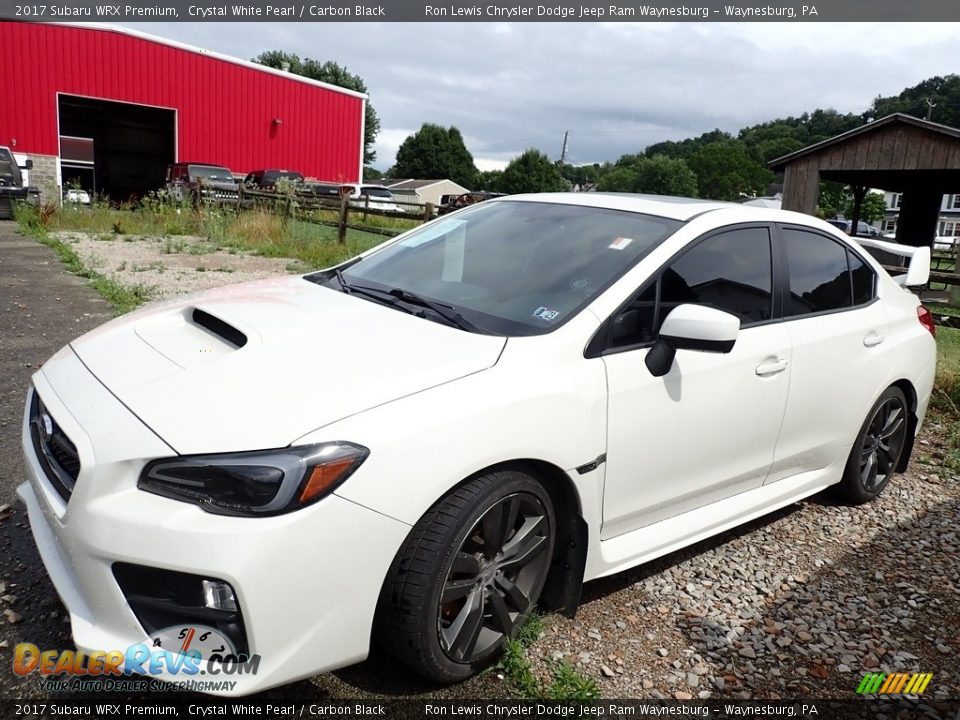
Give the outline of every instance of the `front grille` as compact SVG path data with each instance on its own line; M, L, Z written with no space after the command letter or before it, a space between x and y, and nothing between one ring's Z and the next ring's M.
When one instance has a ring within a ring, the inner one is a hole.
M70 500L80 469L79 455L75 446L48 412L38 394L34 391L32 395L29 416L30 434L35 453L48 480L64 501Z

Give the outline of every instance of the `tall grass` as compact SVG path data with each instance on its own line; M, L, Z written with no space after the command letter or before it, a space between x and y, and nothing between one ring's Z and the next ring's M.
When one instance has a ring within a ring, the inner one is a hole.
M932 402L935 408L951 414L956 422L960 422L960 330L944 327L937 327L938 360Z
M104 203L97 203L90 207L67 206L49 209L42 214L38 208L22 206L17 209L16 218L23 229L34 234L59 231L78 231L105 238L122 235L165 237L194 236L205 238L214 249L233 248L269 257L284 257L300 260L309 269L328 267L343 261L385 241L385 236L354 230L348 230L345 244L336 243L336 227L285 217L264 209L237 212L222 208L204 207L196 210L189 206L160 202L149 198L136 205L111 206ZM412 222L386 218L397 224L396 231L405 229L398 224Z

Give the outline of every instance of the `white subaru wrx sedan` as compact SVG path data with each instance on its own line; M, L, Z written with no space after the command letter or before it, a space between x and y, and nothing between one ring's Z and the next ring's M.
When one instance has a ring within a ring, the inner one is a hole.
M70 615L74 640L83 651L121 649L140 643L214 660L216 651L259 657L259 666L229 693L248 693L363 660L374 641L426 677L452 683L488 666L535 605L574 613L582 583L650 560L832 486L854 504L874 499L905 467L928 404L934 375L935 345L932 317L906 287L927 282L930 250L849 238L823 221L791 212L685 199L591 194L499 198L435 220L328 271L235 286L155 305L111 322L64 347L35 374L26 404L22 434L29 481L20 488L38 548ZM909 269L894 280L863 246L909 257Z

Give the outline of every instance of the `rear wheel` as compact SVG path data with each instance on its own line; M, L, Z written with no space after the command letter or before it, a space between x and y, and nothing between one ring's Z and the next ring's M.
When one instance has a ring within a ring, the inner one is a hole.
M411 532L389 572L378 606L378 640L397 658L425 677L442 682L461 681L490 665L527 618L537 600L545 582L553 552L555 523L550 496L539 481L524 472L509 470L482 475L462 485L431 508Z
M897 467L907 439L909 409L903 392L898 387L890 387L879 398L869 413L853 446L839 489L845 498L857 504L867 502L878 496L888 484Z

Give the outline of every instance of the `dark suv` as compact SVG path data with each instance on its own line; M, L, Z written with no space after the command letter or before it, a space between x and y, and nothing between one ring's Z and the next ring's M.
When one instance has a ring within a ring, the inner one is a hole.
M31 189L23 186L21 169L29 170L33 167L32 160L28 159L22 169L18 164L9 148L0 146L0 219L9 219L13 217L13 203L17 200L26 200L36 195L35 191L31 194Z
M858 222L856 237L879 238L882 236L882 232L877 228L863 221ZM831 219L826 221L848 234L850 233L852 222L851 220Z
M167 167L166 176L166 190L174 200L180 202L193 199L199 191L202 199L226 203L239 201L239 185L228 168L223 166L201 163L175 163Z
M304 177L302 174L297 172L279 169L265 169L263 170L256 170L248 174L243 181L244 186L251 189L256 189L270 191L274 190L278 182L282 180L286 180L296 185L303 183Z

